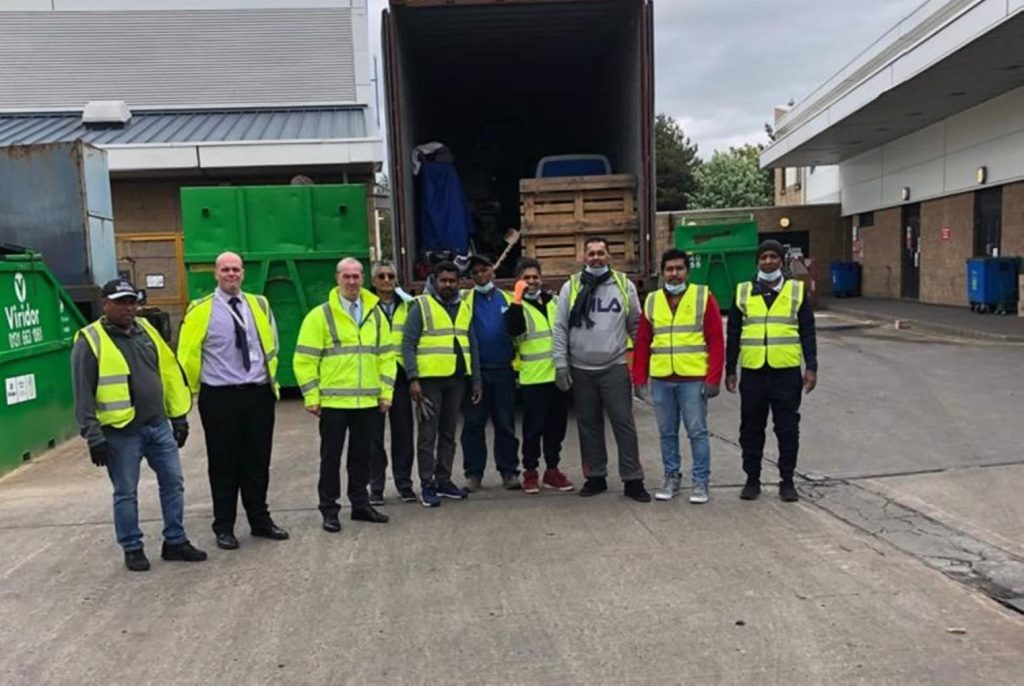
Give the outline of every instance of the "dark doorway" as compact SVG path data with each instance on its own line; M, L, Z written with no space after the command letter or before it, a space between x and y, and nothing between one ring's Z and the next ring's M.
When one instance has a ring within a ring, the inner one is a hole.
M902 221L903 233L901 247L902 256L901 267L901 298L918 300L920 290L921 207L919 203L907 205L902 208Z
M1001 243L1002 195L1002 187L995 187L975 192L975 210L974 257L990 257L997 256Z

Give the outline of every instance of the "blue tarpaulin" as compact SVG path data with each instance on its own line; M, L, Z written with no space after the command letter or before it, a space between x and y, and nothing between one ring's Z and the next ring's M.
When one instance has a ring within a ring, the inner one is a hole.
M446 162L425 162L419 174L421 186L420 249L424 251L439 250L452 250L464 255L469 252L469 239L473 232L473 227L469 208L460 179L454 165Z

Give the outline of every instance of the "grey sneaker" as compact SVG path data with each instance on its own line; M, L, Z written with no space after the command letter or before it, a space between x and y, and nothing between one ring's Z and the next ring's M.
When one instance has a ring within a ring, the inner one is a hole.
M655 491L655 499L661 501L667 501L672 499L680 492L680 476L676 475L665 476L664 485Z
M705 482L694 482L692 486L689 502L695 504L700 504L707 503L709 500L708 484Z

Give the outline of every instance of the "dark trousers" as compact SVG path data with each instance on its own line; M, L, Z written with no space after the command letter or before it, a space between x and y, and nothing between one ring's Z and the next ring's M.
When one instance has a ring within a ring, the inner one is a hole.
M378 426L380 410L376 407L363 409L344 409L322 408L319 422L319 431L321 440L320 455L320 475L318 484L319 506L322 516L337 515L340 510L338 501L340 497L340 462L347 432L349 442L346 462L347 480L347 496L353 510L369 507L367 488L369 476L370 453L374 433Z
M740 439L744 472L751 477L760 477L768 414L770 409L778 443L779 453L778 468L782 479L792 478L796 467L799 444L799 410L802 398L803 382L800 368L773 369L767 367L757 370L743 369L740 378L741 412Z
M482 369L483 400L474 406L468 392L464 404L464 423L461 435L464 464L464 473L467 478L483 478L487 461L486 426L489 417L494 427L494 453L497 470L504 476L518 475L518 454L519 444L515 434L515 405L516 377L513 368Z
M267 527L272 523L266 500L269 483L269 474L275 418L275 397L270 385L216 387L201 385L198 404L202 424L204 429L214 516L213 529L215 533L232 533L235 524L239 492L251 528Z
M388 454L385 448L385 422L390 420L392 474L396 488L412 487L412 472L414 452L413 433L413 413L408 381L403 368L398 366L392 406L387 414L379 413L378 429L374 433L371 451L370 474L370 490L380 492L384 490L386 482L386 471L388 464Z
M552 469L557 468L560 462L560 454L567 427L569 395L561 391L552 383L521 386L523 404L523 469L534 470L538 468L543 444L543 454L547 468Z
M418 422L417 449L417 460L421 486L425 484L437 485L451 480L456 443L455 437L459 416L459 410L466 388L466 380L461 375L441 378L421 378L420 383L423 395L433 403L434 413L428 420Z
M632 409L632 386L629 371L625 363L600 370L587 370L572 368L574 403L577 415L577 421L584 474L587 478L607 478L608 468L608 457L605 439L605 412L610 422L618 451L618 468L621 481L643 480L644 474L640 459L638 440Z

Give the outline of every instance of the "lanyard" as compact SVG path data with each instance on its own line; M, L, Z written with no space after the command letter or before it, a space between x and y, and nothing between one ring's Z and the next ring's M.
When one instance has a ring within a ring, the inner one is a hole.
M247 307L241 307L241 317L225 298L218 292L215 300L221 304L227 311L232 318L246 333L248 338L249 328L249 312ZM245 302L244 298L241 294L237 296L241 302Z

